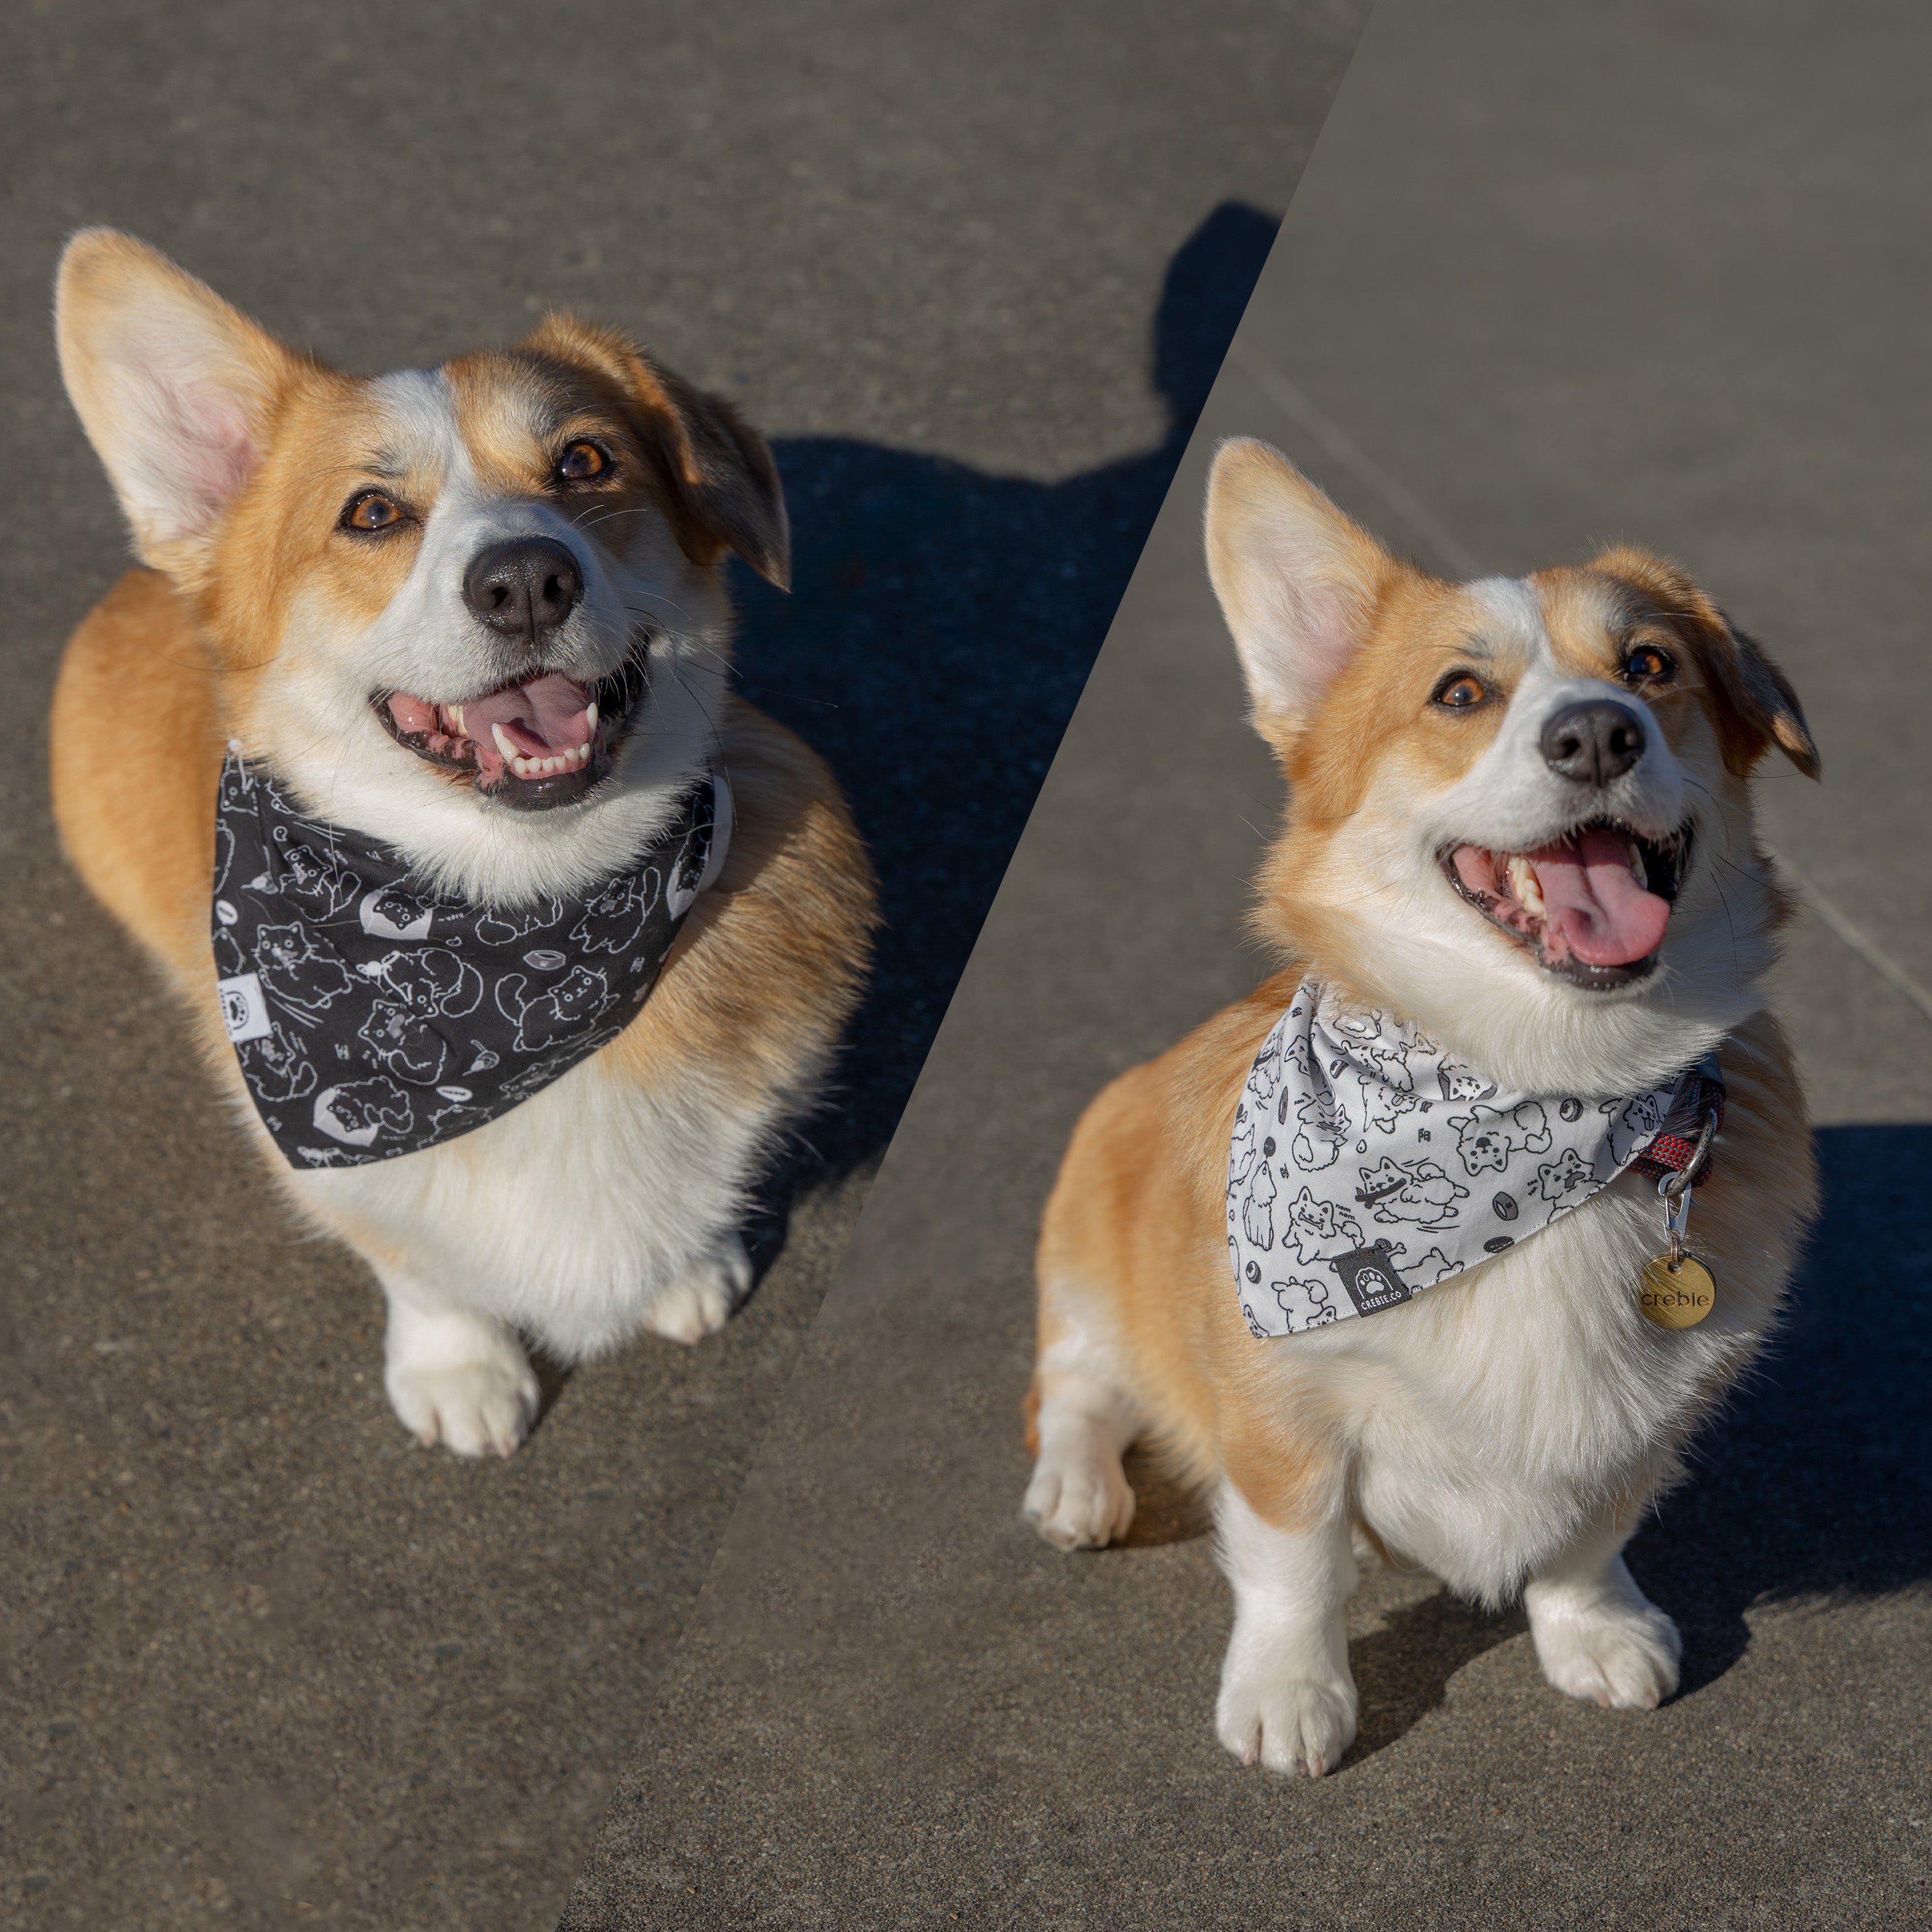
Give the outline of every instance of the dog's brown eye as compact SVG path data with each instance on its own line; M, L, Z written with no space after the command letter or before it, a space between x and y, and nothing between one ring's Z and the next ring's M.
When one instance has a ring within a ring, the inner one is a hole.
M341 527L365 533L380 532L392 528L404 520L404 512L394 499L380 491L366 491L355 496L345 507L340 520Z
M1453 674L1436 690L1432 701L1439 707L1451 709L1469 708L1481 704L1489 695L1485 687L1476 676L1464 671Z
M568 445L558 462L556 473L560 481L575 482L593 478L605 472L611 465L609 457L596 443L583 440Z
M1622 671L1626 680L1633 684L1660 682L1671 678L1676 670L1676 662L1669 652L1654 645L1645 644L1636 646L1626 654Z

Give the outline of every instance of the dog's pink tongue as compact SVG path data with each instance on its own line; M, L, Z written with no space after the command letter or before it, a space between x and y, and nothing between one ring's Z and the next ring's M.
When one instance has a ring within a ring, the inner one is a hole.
M493 728L500 725L522 756L538 757L568 749L585 740L583 716L589 700L586 688L559 674L547 674L520 686L511 686L464 706L464 732L476 744L480 766L487 776L500 770L502 760Z
M1526 855L1534 867L1546 908L1546 927L1555 927L1570 952L1588 964L1610 966L1630 964L1654 952L1662 941L1671 914L1670 902L1640 886L1630 871L1629 840L1622 834L1598 828Z

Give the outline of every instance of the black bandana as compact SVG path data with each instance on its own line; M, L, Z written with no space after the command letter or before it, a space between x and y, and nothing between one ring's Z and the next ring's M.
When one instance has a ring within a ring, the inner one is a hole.
M415 878L400 854L360 835L301 814L262 771L249 768L232 746L220 779L214 885L213 944L224 1018L257 1112L293 1167L356 1166L416 1151L466 1133L511 1109L616 1037L646 998L691 903L715 876L714 832L719 861L729 836L729 794L720 779L706 776L689 793L676 820L652 846L587 898L546 898L523 910L499 910L435 892Z

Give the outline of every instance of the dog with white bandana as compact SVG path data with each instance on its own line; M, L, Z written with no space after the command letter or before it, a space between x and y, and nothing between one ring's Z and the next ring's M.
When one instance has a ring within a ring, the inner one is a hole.
M1764 978L1790 906L1754 827L1751 773L1773 749L1814 777L1817 755L1790 683L1680 569L1628 548L1523 579L1444 582L1393 557L1264 444L1236 440L1218 453L1207 503L1208 567L1244 670L1255 720L1289 782L1287 821L1264 862L1255 925L1282 964L1274 978L1096 1099L1077 1127L1044 1218L1027 1512L1054 1544L1076 1550L1119 1538L1135 1510L1122 1454L1148 1443L1210 1495L1235 1606L1216 1714L1221 1741L1245 1762L1319 1775L1341 1761L1357 1728L1343 1612L1364 1556L1385 1552L1490 1604L1522 1594L1543 1670L1557 1689L1610 1706L1654 1707L1678 1683L1679 1634L1635 1584L1621 1553L1642 1510L1679 1472L1687 1439L1757 1351L1774 1321L1816 1190L1805 1109L1790 1048L1765 1006ZM1690 1262L1666 1239L1664 1208L1695 1180Z

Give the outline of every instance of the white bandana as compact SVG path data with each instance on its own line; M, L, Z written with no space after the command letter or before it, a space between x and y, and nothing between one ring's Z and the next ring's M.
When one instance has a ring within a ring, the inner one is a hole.
M1610 1100L1505 1092L1392 1015L1345 1009L1331 989L1306 979L1257 1054L1235 1115L1227 1184L1228 1242L1240 1300L1251 1331L1258 1338L1288 1336L1351 1316L1377 1313L1533 1234L1604 1187L1659 1137L1681 1082Z

